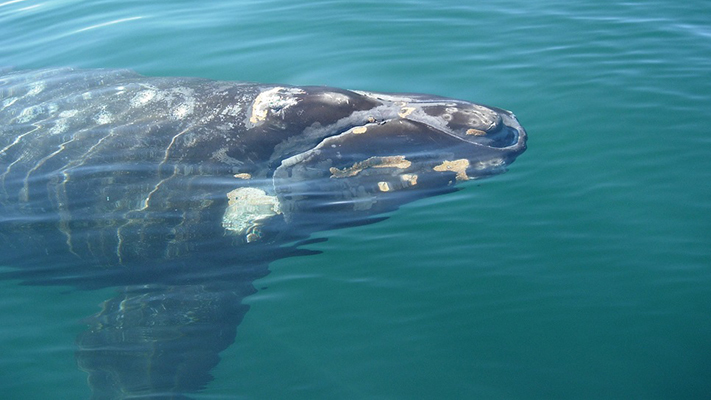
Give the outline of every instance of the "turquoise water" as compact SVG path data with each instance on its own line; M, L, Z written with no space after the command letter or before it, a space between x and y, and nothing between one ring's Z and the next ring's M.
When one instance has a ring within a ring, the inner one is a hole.
M131 68L147 75L197 76L215 79L326 85L366 90L433 93L512 109L529 132L529 148L504 175L467 184L462 191L409 204L381 223L317 234L329 240L308 246L322 254L281 260L271 265L272 273L255 284L262 290L246 299L251 308L238 329L236 342L222 354L210 386L195 399L289 399L574 398L702 399L711 397L711 138L711 52L710 3L662 1L501 2L465 5L460 1L274 1L152 2L0 0L0 66L27 68L58 66ZM3 281L0 302L0 386L4 398L88 398L86 375L76 367L74 339L85 327L81 319L99 310L98 304L113 295L113 288L83 292L70 287L20 286L17 281Z

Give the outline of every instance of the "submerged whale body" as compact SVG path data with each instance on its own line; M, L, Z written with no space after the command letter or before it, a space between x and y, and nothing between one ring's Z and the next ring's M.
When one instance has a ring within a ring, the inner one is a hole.
M415 94L390 94L329 88L214 81L202 79L145 77L126 70L53 70L5 72L0 78L0 264L15 268L4 275L37 284L69 283L89 287L122 286L119 295L106 301L100 313L86 320L90 328L78 337L77 364L88 373L94 399L176 397L202 389L210 379L209 371L219 360L218 353L234 342L237 327L248 308L240 300L255 291L251 281L267 274L269 261L309 252L300 248L312 232L377 221L379 215L415 199L453 191L457 183L500 173L526 148L526 133L511 112L455 99Z

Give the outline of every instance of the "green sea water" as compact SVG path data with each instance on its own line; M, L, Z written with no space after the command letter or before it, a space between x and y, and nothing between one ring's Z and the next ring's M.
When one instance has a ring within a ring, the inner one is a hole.
M255 283L259 291L245 300L252 307L239 327L235 343L222 353L211 384L194 398L198 399L711 399L711 23L710 1L525 1L467 2L450 0L338 1L156 1L0 0L0 67L31 68L57 66L130 68L148 76L196 76L215 79L323 85L375 91L430 93L498 106L514 111L529 134L529 148L503 176L467 183L460 192L410 203L377 224L318 233L328 241L306 246L322 254L281 260L270 265L271 274ZM76 367L74 339L86 327L81 321L115 290L82 291L71 287L21 285L19 281L0 281L0 393L6 399L81 399L90 396L85 374Z

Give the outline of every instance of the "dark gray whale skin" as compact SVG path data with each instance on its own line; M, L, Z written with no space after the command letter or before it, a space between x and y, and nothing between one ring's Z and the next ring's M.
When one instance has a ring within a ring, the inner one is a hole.
M206 79L146 77L124 70L78 70L64 68L35 71L6 71L0 77L0 265L13 267L3 278L19 278L30 284L72 284L85 287L122 286L117 297L107 300L98 314L87 319L88 330L77 338L79 367L88 372L94 399L153 398L180 398L205 387L222 351L234 341L236 329L248 309L240 300L255 291L252 282L268 273L268 264L276 259L310 253L301 249L312 232L380 220L380 215L414 199L454 191L456 183L500 173L526 148L526 133L511 112L438 96L354 91L332 88L210 81Z

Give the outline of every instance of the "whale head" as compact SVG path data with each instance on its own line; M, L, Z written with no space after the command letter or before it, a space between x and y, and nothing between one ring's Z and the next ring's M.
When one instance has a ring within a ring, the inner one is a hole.
M265 126L270 123L290 135L275 147L271 160L275 165L268 199L273 215L281 214L286 222L295 225L309 225L315 230L337 225L357 223L373 215L393 210L412 200L456 190L456 184L504 172L509 164L526 149L526 133L512 112L465 101L421 94L392 94L324 88L305 87L293 90L282 90L275 108L255 111L252 115L264 116Z

